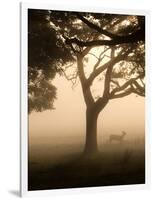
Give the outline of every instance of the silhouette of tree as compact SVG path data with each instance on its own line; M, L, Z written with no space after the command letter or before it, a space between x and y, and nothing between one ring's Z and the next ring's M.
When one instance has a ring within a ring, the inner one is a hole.
M44 75L47 71L49 76L44 76L46 81L52 76L53 70L53 66L60 66L59 69L62 74L75 85L79 78L80 81L86 106L86 142L84 152L90 154L98 152L97 141L97 121L99 114L111 100L127 96L133 93L141 96L145 96L145 84L144 82L145 76L145 21L144 16L136 16L124 15L106 14L84 13L72 12L48 11L48 21L51 27L51 40L57 41L55 50L56 50L55 55L49 56L43 63L41 67ZM93 91L93 86L96 84L101 85L101 93L96 95ZM60 38L62 49L65 49L68 55L56 49ZM52 70L48 67L49 65L48 59L51 59L56 64L52 66ZM52 43L49 39L47 44L45 44L44 49ZM72 67L72 63L76 63L76 67ZM58 65L59 59L61 60L60 65ZM40 43L40 49L42 49L42 44ZM56 35L56 39L52 39L55 37Z
M60 36L50 23L49 16L49 11L45 10L39 10L29 9L28 14L28 93L29 113L34 110L37 111L42 111L48 109L53 109L53 103L56 98L56 87L52 85L51 81L55 76L58 72L61 76L61 65L67 64L67 62L73 61L73 57L72 57L71 53L62 40Z

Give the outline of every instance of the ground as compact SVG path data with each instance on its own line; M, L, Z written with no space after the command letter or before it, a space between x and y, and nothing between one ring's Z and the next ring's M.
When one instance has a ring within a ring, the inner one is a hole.
M127 142L123 141L122 143L115 142L111 143L106 142L98 149L100 150L99 154L88 157L83 156L82 151L82 147L72 145L65 147L65 151L61 146L55 146L54 151L52 146L50 147L45 144L44 149L42 143L42 151L39 152L35 147L35 154L33 149L29 148L29 154L28 177L28 190L35 190L52 189L63 188L83 187L98 186L104 186L136 184L145 184L145 162L144 141L139 141Z

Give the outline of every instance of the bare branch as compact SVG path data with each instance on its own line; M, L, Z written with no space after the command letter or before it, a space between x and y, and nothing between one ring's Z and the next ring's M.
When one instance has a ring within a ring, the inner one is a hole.
M108 98L110 90L110 88L111 76L114 65L110 65L107 69L105 79L104 85L104 89L103 98ZM112 61L115 57L114 56L115 52L115 48L111 48L111 59Z
M135 78L132 78L128 81L123 84L123 85L112 90L112 92L110 94L110 99L112 99L116 94L117 93L124 90L128 87L131 87L132 89L132 85L135 83L136 84L137 83L136 80L140 78L142 78L140 77L144 75L140 75Z
M97 67L98 67L100 63L106 56L104 53L110 49L108 48L104 48L104 52L103 50L99 56L98 60L94 66L93 69L93 71L95 71Z
M114 95L111 97L110 98L110 99L114 99L124 97L129 95L134 91L130 88L125 91L121 93Z
M62 69L63 73L64 76L67 80L72 82L72 86L74 86L76 83L76 81L78 77L78 71L76 71L73 75L69 75L65 72L66 71Z
M141 92L134 89L133 88L133 93L134 93L140 96L145 97L145 92Z
M89 86L88 88L87 81L87 80L84 73L83 64L83 56L80 54L78 54L77 57L77 64L79 75L79 79L80 79L83 92L84 100L85 98L86 105L92 105L94 102L94 100L91 93L90 88Z
M65 69L71 68L74 64L73 61L71 64L67 65L65 65Z
M96 55L92 53L88 53L88 54L93 56L94 57L98 60L100 60L100 58L96 56Z
M111 82L114 84L119 88L120 86L118 82L119 81L116 81L112 79L111 78Z
M128 55L129 51L126 51L124 54L123 51L122 51L118 54L119 55L115 57L109 61L98 68L92 72L88 79L88 84L91 85L93 81L96 77L110 66L113 66L120 61L124 59L126 59L124 58Z
M143 87L136 81L133 83L140 92L145 92L145 87Z
M145 87L145 83L143 82L142 78L140 78L141 84L142 82L143 87Z

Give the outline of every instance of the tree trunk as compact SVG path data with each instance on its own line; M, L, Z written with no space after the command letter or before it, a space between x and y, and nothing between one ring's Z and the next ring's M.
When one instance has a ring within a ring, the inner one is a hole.
M98 152L97 139L97 122L98 114L97 114L89 109L87 109L86 114L86 140L84 152L87 155L96 154Z

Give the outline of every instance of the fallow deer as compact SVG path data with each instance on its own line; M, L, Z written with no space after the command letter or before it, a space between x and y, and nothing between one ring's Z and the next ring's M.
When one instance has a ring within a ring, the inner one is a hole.
M122 142L123 141L126 134L126 132L122 131L122 134L120 135L116 135L114 134L110 135L109 140L109 142L115 141Z

